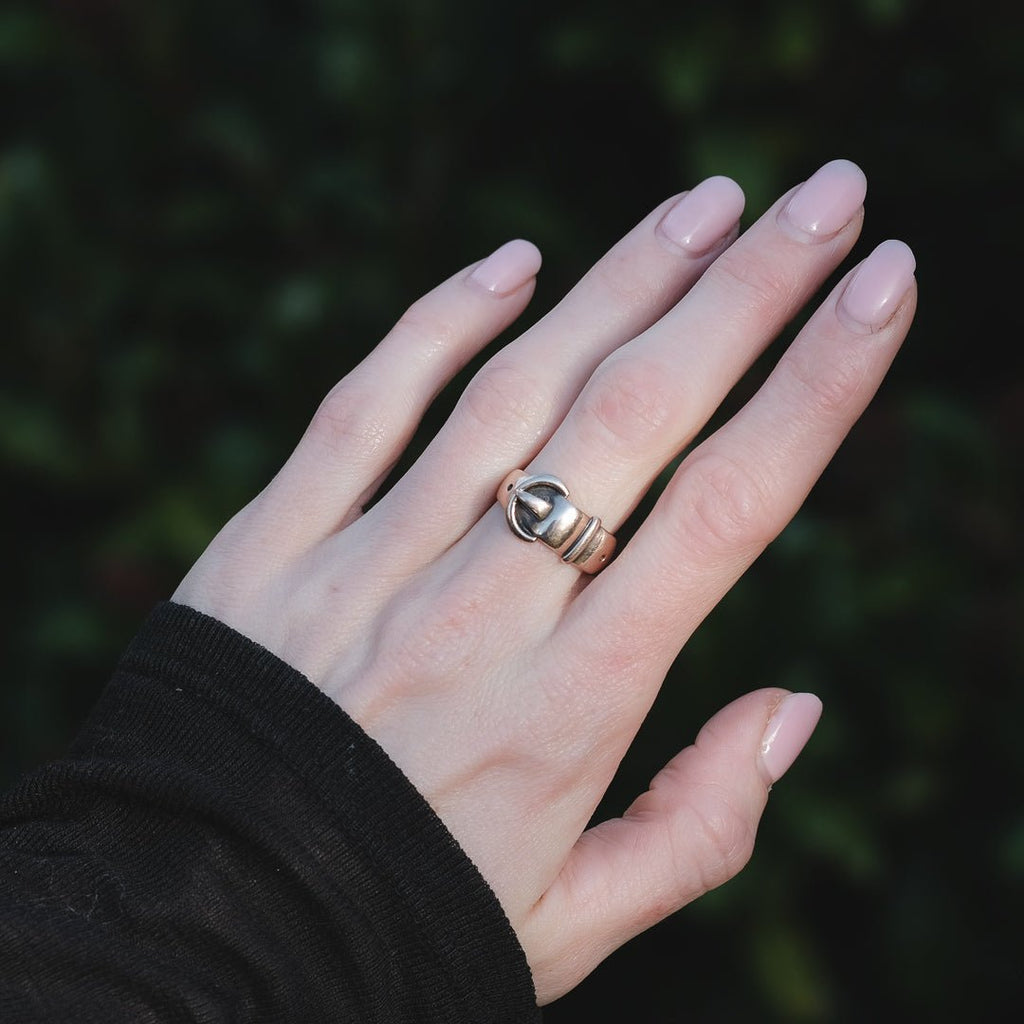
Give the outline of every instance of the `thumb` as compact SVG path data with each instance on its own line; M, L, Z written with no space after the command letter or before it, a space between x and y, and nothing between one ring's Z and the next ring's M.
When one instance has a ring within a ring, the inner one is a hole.
M821 713L821 702L814 694L765 689L743 696L717 713L701 730L694 744L672 759L622 817L604 822L582 834L557 879L536 907L521 937L529 954L540 1003L547 1002L571 989L619 945L738 873L748 861L769 788L789 768L813 732Z

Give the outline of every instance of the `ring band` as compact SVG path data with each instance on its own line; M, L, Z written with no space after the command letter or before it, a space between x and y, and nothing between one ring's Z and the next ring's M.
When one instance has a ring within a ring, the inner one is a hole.
M566 485L556 477L548 475L527 475L523 470L513 470L502 482L496 497L504 509L509 527L516 536L527 542L541 540L558 553L563 561L588 574L595 574L609 562L616 546L615 537L602 527L600 519L583 512L570 502Z

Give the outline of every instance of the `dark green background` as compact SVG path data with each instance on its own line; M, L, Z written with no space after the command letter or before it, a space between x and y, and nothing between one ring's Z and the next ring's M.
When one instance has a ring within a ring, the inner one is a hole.
M799 516L687 647L607 803L612 813L727 699L763 684L815 690L827 712L806 754L772 796L752 866L738 879L631 944L546 1015L549 1021L845 1021L892 1011L912 1020L1004 1019L1000 1007L1023 992L1024 797L1019 481L1024 392L1020 370L1024 43L1016 3L953 5L897 0L680 3L425 3L238 0L36 0L0 7L0 308L4 323L0 418L3 471L3 775L59 754L143 614L172 587L228 514L254 494L281 461L322 394L422 291L515 235L533 239L547 259L529 323L651 205L713 172L733 175L748 193L748 222L781 192L836 155L858 160L870 179L866 226L854 259L888 236L904 237L918 253L920 317L886 384ZM737 392L749 393L765 364Z

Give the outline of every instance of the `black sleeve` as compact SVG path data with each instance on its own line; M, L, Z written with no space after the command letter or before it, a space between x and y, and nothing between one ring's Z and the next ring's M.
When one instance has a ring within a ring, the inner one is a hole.
M0 1020L7 1024L44 1021L66 1024L168 1022L432 1022L484 1024L539 1020L529 971L519 944L495 896L429 806L385 754L348 716L298 672L222 623L177 604L162 604L134 640L67 759L28 775L0 799Z

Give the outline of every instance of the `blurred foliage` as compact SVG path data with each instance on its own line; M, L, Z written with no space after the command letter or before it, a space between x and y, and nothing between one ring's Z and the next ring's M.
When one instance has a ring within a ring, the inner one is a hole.
M166 595L226 517L261 488L323 392L371 347L410 299L511 236L538 242L547 262L529 320L548 307L602 250L659 200L713 172L734 175L748 193L748 220L822 161L841 154L862 163L871 183L860 257L885 236L905 237L919 254L919 321L883 390L793 524L709 619L684 652L600 813L616 812L721 703L767 683L818 691L827 713L806 754L773 796L753 863L739 879L638 939L545 1015L549 1021L844 1021L887 1009L915 1020L1003 1019L1002 1006L1022 991L1021 892L1024 881L1024 775L1019 486L1024 389L1018 352L1024 42L1014 3L961 6L912 0L544 4L530 0L508 7L422 0L217 0L33 0L0 7L0 287L6 329L0 399L5 541L3 768L6 777L62 750L142 615ZM749 393L766 366L763 359L722 414ZM425 434L440 423L455 387L427 417Z

